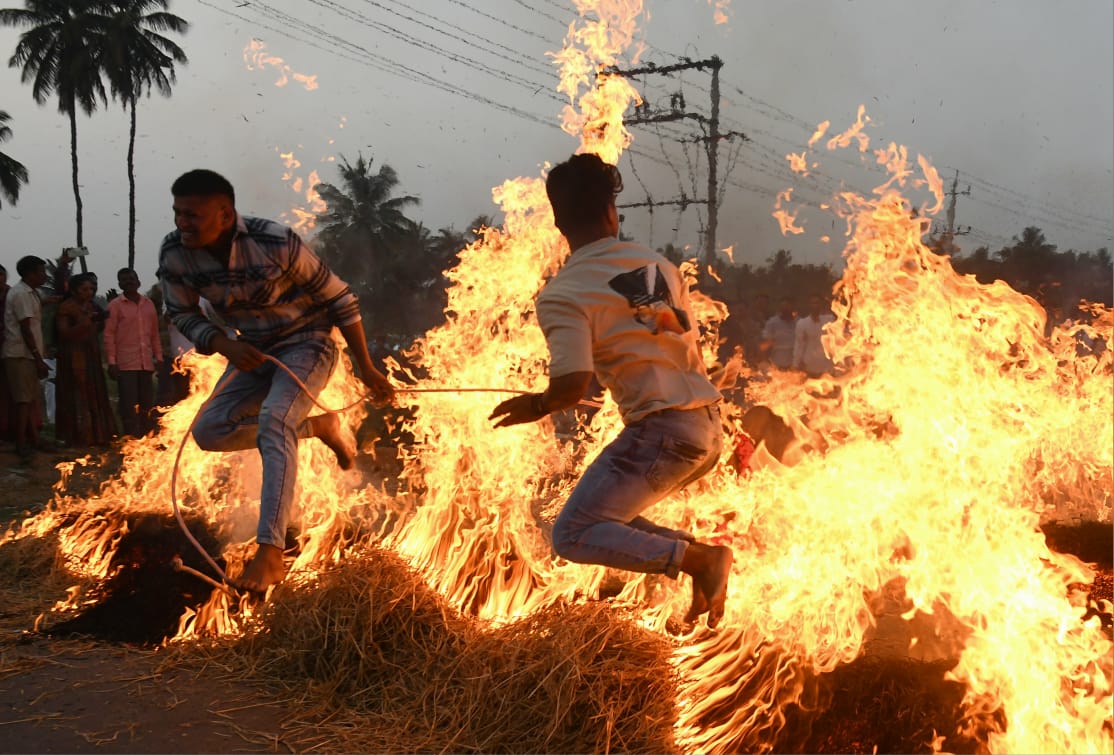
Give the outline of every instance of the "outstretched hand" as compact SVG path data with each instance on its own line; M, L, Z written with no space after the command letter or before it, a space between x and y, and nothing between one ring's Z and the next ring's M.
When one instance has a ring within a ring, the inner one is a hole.
M538 400L541 394L525 394L514 396L498 404L489 416L489 420L498 420L495 425L496 428L536 421L549 414L538 407Z

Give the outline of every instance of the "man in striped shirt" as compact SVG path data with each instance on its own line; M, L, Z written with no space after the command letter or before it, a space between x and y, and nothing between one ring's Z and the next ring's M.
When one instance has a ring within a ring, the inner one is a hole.
M203 353L220 353L228 359L228 367L194 425L193 437L204 450L229 451L259 447L262 460L262 486L256 552L238 582L239 588L260 594L284 578L282 554L293 502L299 438L317 437L335 452L341 468L351 468L355 452L334 413L309 415L315 397L322 391L338 359L337 348L331 335L334 325L340 329L372 401L381 406L394 400L394 388L371 362L356 296L292 230L270 220L243 216L236 211L234 189L222 175L200 168L181 175L172 186L176 230L163 239L158 267L166 310L174 325ZM236 336L234 337L205 317L198 302L204 297Z

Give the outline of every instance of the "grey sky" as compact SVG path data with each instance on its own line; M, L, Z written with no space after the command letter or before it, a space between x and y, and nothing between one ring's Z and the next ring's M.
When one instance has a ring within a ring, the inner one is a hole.
M839 130L851 123L861 103L873 121L872 147L895 141L929 158L946 178L961 170L957 223L972 230L959 241L966 251L984 243L996 251L1027 225L1038 225L1059 248L1091 251L1114 243L1114 4L1107 0L906 2L732 1L729 24L716 26L704 0L656 0L640 29L648 46L638 63L672 64L678 56L723 58L721 130L745 132L750 142L722 142L721 175L728 166L717 247L734 246L736 260L760 264L778 248L788 248L798 261L839 263L839 244L820 244L817 237L840 229L819 211L802 213L807 233L784 239L771 215L775 192L793 186L796 198L819 204L842 179L864 192L880 180L877 170L854 167L857 154L822 155L821 176L803 180L787 170L785 154L802 151L816 123L828 119ZM413 215L434 230L449 225L462 229L479 213L494 213L489 190L509 177L538 175L542 162L564 160L578 144L556 127L562 103L554 90L557 75L545 51L558 50L574 11L561 0L270 0L245 4L228 0L173 0L171 10L191 22L191 31L180 40L191 62L180 70L174 96L141 102L136 159L138 182L137 266L145 286L153 282L158 241L172 226L168 185L186 169L208 166L225 174L237 186L238 206L245 213L276 217L299 200L285 183L280 152L294 151L305 175L316 166L323 181L336 180L328 155L354 158L361 152L398 170L402 190L423 200ZM74 239L67 122L53 104L37 107L14 69L0 68L0 108L12 115L13 138L1 148L32 172L18 205L0 208L4 263L10 268L23 253L54 256ZM127 257L126 117L116 104L90 118L79 117L79 151L89 265L110 282ZM634 150L620 161L626 180L625 202L703 196L706 180L693 122L635 128ZM700 211L659 207L651 220L644 210L627 210L624 230L656 245L699 245ZM683 93L687 110L707 113L709 76L692 70L676 77L651 76L637 81L652 106L666 108L672 94ZM276 88L277 69L247 70L242 50L255 37L296 72L316 75L319 88L309 92L295 82ZM0 51L5 62L17 43L17 31L2 29Z

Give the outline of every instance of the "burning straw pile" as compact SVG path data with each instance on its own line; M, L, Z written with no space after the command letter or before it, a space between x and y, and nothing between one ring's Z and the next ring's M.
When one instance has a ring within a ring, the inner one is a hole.
M457 613L393 552L371 549L315 577L312 584L275 591L259 625L238 640L213 643L204 652L242 678L245 673L283 685L295 706L286 740L299 749L330 752L665 752L677 749L672 739L676 693L668 640L636 626L616 610L602 603L554 606L497 629Z

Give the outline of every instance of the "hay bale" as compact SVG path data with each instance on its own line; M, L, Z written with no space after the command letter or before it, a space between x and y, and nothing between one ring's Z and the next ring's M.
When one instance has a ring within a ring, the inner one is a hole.
M319 576L310 584L295 586L292 582L275 591L255 631L225 649L242 656L254 676L285 685L300 701L293 711L289 739L299 747L323 751L494 752L663 752L675 749L672 737L676 693L667 640L640 628L606 605L555 606L498 629L457 613L393 552L370 550Z

